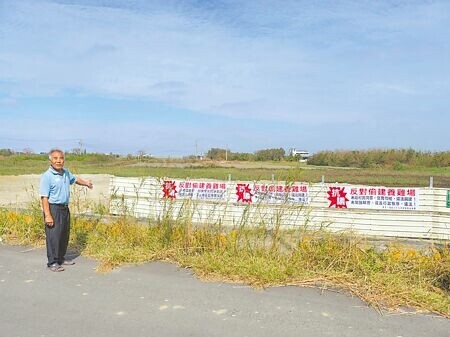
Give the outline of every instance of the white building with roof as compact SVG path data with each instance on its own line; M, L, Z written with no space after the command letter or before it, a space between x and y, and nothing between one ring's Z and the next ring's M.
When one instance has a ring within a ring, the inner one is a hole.
M300 162L306 162L310 156L311 154L310 155L309 151L303 150L298 150L294 148L293 147L290 151L290 155L294 157L298 157Z

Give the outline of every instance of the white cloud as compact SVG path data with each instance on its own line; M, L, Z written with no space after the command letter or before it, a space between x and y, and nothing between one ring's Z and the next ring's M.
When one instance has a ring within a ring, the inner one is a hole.
M429 100L448 107L448 88L450 49L445 32L449 30L450 5L445 2L406 1L395 6L389 1L328 1L324 3L287 1L282 5L277 1L246 1L216 2L210 7L207 2L166 1L161 2L133 1L94 2L90 1L30 1L3 2L0 17L0 92L2 97L57 96L71 90L81 95L137 99L160 102L183 109L236 118L315 126L331 123L342 124L369 123L386 118L395 112L400 126L402 119L416 114L415 120L425 113L422 102Z
M395 94L410 95L414 95L418 94L418 91L406 85L391 83L372 83L367 85L367 88L369 92L373 92L379 94L388 93Z

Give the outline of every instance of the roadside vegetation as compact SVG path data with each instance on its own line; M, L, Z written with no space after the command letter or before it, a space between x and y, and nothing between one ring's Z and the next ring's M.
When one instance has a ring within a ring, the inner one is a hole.
M404 149L396 150L392 149L390 150L378 150L356 151L322 151L315 154L309 159L309 163L313 165L348 167L371 168L391 168L399 171L410 168L446 168L450 167L450 151L442 152L422 152L411 149Z
M380 310L401 308L406 306L439 314L450 318L450 243L431 244L426 248L419 249L393 242L383 249L378 249L364 238L350 233L333 234L324 230L312 230L305 227L288 230L268 228L264 223L257 227L247 225L245 219L238 225L231 227L216 225L194 226L189 215L175 219L168 213L155 222L143 223L127 216L112 218L102 215L92 218L77 216L72 218L70 249L79 253L99 260L98 271L105 272L126 263L141 263L158 260L167 260L192 269L202 279L243 282L259 288L280 285L297 285L339 289L349 291ZM19 212L12 210L0 209L0 239L9 244L45 246L45 240L39 203L35 201L26 211ZM107 211L104 207L96 207L100 210Z
M315 154L308 160L308 164L299 162L290 156L279 157L282 149L265 150L257 151L262 158L280 158L276 160L245 160L245 156L235 156L231 151L227 156L227 161L225 161L225 149L210 149L211 156L201 159L194 157L180 159L158 158L139 156L120 156L100 154L66 153L66 166L74 172L80 174L109 174L117 176L137 177L149 176L179 178L204 178L226 180L260 181L273 179L283 181L320 182L324 176L324 182L335 182L357 184L410 187L428 187L432 175L434 187L450 187L450 151L437 153L424 153L411 150L397 150L322 152ZM47 154L17 154L0 149L0 175L41 174L48 166ZM257 154L252 154L254 159Z

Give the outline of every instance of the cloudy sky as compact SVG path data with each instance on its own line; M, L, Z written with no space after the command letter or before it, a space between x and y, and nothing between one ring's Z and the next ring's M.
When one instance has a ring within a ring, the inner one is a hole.
M276 147L305 149L311 151L344 149L409 148L428 151L450 150L450 1L416 0L353 0L296 1L260 0L201 1L181 0L0 0L0 148L31 149L38 152L57 146L69 150L82 144L89 152L135 153L139 151L162 156L180 156L205 152L212 147L228 148L234 152L247 152Z

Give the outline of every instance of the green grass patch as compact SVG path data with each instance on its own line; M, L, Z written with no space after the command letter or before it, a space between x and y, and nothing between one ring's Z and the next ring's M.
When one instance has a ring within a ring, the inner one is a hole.
M345 168L322 166L314 166L296 162L244 162L230 161L226 162L210 161L152 159L152 158L141 159L118 157L95 154L78 155L68 154L66 158L66 167L76 174L108 174L127 177L145 177L149 176L160 177L203 179L207 178L212 179L227 180L231 174L231 180L253 181L270 180L287 181L320 182L323 175L326 182L335 182L356 184L390 186L413 187L428 186L430 176L434 177L434 187L450 187L450 167L426 167L402 165L393 167L389 166L376 168ZM0 156L0 175L42 174L48 167L48 157L44 155L18 155Z

